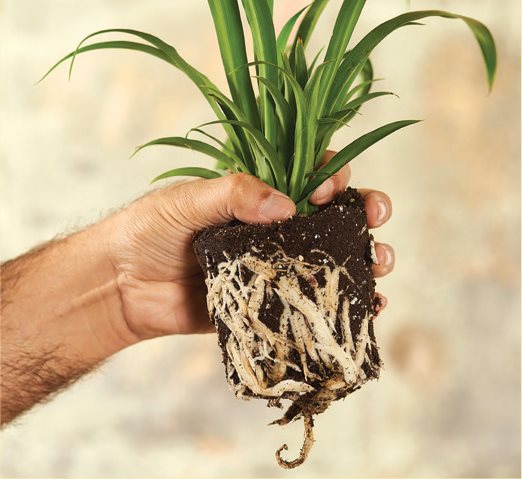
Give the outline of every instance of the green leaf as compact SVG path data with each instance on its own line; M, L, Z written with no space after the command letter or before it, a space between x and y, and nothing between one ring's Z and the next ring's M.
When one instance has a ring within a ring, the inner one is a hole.
M121 49L139 51L149 54L162 60L170 64L172 64L168 56L157 48L147 45L135 42L125 41L109 41L88 45L80 48L66 55L53 65L37 83L41 82L53 71L60 65L74 56L86 52L107 49Z
M327 172L321 171L314 171L310 172L305 175L307 178L314 177L323 177L326 179L327 179L332 176L332 174Z
M259 81L265 86L272 97L273 101L276 106L276 111L279 118L281 124L281 128L286 132L287 130L293 122L292 110L290 106L284 97L277 85L268 79L263 77L254 77Z
M318 126L319 109L319 101L322 93L321 86L322 77L328 64L323 63L315 70L306 86L304 92L307 103L307 108L304 135L306 136L306 149L305 172L313 171L314 167L315 150ZM303 175L301 182L301 190L304 186L305 182L305 175ZM301 191L296 191L294 194L296 197L300 195Z
M296 49L294 70L296 79L303 89L305 87L308 80L308 71L304 47L301 40L298 38Z
M208 0L215 27L223 63L232 98L241 109L252 125L259 128L261 125L254 93L248 70L241 67L248 63L242 24L237 0Z
M340 104L350 86L346 80L350 73L369 57L374 48L384 39L393 32L402 27L413 23L417 20L429 17L439 17L451 19L459 19L465 22L471 30L480 47L485 64L489 88L493 86L497 63L496 45L490 31L484 24L474 19L464 16L438 10L427 10L402 14L381 24L366 35L353 49L342 62L338 70L326 104L325 112L329 113Z
M333 82L340 64L346 51L347 47L366 1L367 0L344 0L337 17L333 31L325 56L324 62L332 62L326 70L324 76L321 87L323 94L319 110L320 114L322 112Z
M257 165L258 167L257 176L268 184L277 188L281 192L286 193L287 188L286 183L286 174L282 165L278 160L278 156L276 151L260 131L247 122L230 120L217 120L202 124L198 127L208 126L208 125L225 123L243 128L246 132L251 137L262 152L265 157L266 162L259 161ZM268 162L269 169L264 165Z
M361 96L347 103L344 108L328 117L322 118L319 121L319 125L317 137L322 142L321 147L316 156L315 167L319 165L326 150L334 134L338 129L349 125L350 120L358 113L360 106L369 101L376 98L388 95L396 95L391 92L376 92Z
M160 145L174 146L193 150L207 155L215 159L228 167L229 169L234 170L239 166L244 166L242 165L237 165L232 159L216 148L202 141L190 139L182 137L166 137L153 140L137 147L131 158L143 149L151 146Z
M221 165L220 169L229 169L233 172L239 171L244 172L251 173L245 165L243 160L237 154L231 146L222 141L216 137L201 129L197 128L193 128L187 132L186 139L192 132L196 132L212 140L221 147L223 153L227 156L231 158L235 163L236 167L232 169L223 162L224 161L217 160L219 165Z
M397 96L392 92L381 91L383 92L375 92L362 95L351 101L346 104L343 109L336 112L330 116L323 119L326 120L332 120L330 119L339 120L345 122L352 118L357 112L360 106L367 102L371 100L379 97L392 95Z
M279 123L280 136L278 142L279 146L278 150L279 156L283 155L282 160L286 169L290 161L290 157L293 153L291 150L291 142L293 139L292 126L295 122L295 118L292 109L278 87L268 79L261 77L256 78L266 87L274 102L276 109L276 113Z
M294 156L290 166L290 174L288 186L289 188L289 196L293 199L295 199L303 187L304 180L304 176L306 172L307 157L309 149L306 132L308 107L303 90L295 78L285 70L285 81L289 88L292 97L295 101L296 120L295 124L294 143Z
M318 110L318 95L323 72L328 65L323 63L315 71L312 78L307 85L306 91L302 90L296 80L292 77L288 77L291 86L296 99L297 115L295 133L295 152L289 185L290 197L295 200L300 195L305 183L305 176L309 171L313 170L315 144L314 140L317 126Z
M319 120L320 124L317 137L322 139L321 148L317 154L316 159L315 166L318 167L327 148L335 132L344 126L350 126L349 123L359 111L360 106L369 101L376 98L387 95L396 95L390 92L376 92L361 96L347 103L344 109L337 112L331 116Z
M96 36L108 33L122 33L132 35L141 38L154 46L162 52L169 60L172 65L181 70L201 89L202 86L212 86L216 88L208 78L185 61L179 54L175 48L153 35L140 31L129 29L105 29L91 34L85 37L80 43L72 56L70 71L71 73L74 63L75 57L79 50L86 41Z
M219 106L213 97L207 94L205 89L213 88L217 90L217 87L203 74L186 62L179 54L175 48L155 36L140 31L128 29L106 29L91 34L85 37L79 44L76 50L64 57L48 71L42 80L53 70L60 64L70 58L71 62L69 73L70 76L77 55L84 52L110 48L136 50L151 54L167 62L187 75L203 94L218 118L224 119L225 118ZM102 35L108 33L119 33L131 35L139 38L151 44L153 46L133 42L123 41L102 42L86 46L82 46L86 41L96 36ZM224 125L227 134L236 145L240 144L233 129L229 125Z
M215 171L209 169L197 167L184 167L170 170L154 178L151 182L151 184L160 180L172 177L198 177L208 179L215 179L224 176Z
M372 86L374 79L374 73L373 64L368 56L361 72L362 80L362 84L368 85L363 88L362 95L367 94L370 90Z
M301 15L310 5L308 5L300 10L289 19L282 28L277 38L277 48L278 52L283 53L286 51L287 46L290 35L297 21Z
M277 85L278 81L278 71L273 65L278 63L278 57L275 32L271 12L266 0L242 0L243 7L245 11L252 35L255 56L256 60L260 61L259 68L259 76L266 78ZM277 139L277 126L274 105L264 85L260 83L259 87L262 115L263 131L268 141L272 146L276 147Z
M370 90L374 83L384 80L380 78L376 78L378 79L367 80L362 82L351 89L348 93L346 97L346 103L358 93L359 93L363 95Z
M405 120L391 123L372 131L362 136L351 143L340 151L325 165L318 171L322 173L334 174L356 157L370 147L387 136L402 128L406 127L413 124L418 123L418 120ZM314 177L306 186L298 201L301 202L309 198L313 191L323 183L327 177L324 174L319 177Z
M359 18L367 0L344 0L337 17L325 56L325 61L334 61L336 66L341 61L346 51L349 42Z
M344 126L349 126L347 122L358 112L360 105L356 105L352 110L350 115L343 115L339 118L331 118L336 112L319 120L319 125L316 138L316 146L315 169L319 166L330 143L335 132L340 128ZM362 96L370 91L373 81L373 67L369 59L359 68L355 69L349 76L355 80L360 75L363 81L346 96L348 102L350 96L360 91ZM346 103L341 108L347 109ZM347 80L351 83L351 79Z
M294 63L295 50L297 43L297 39L301 38L305 49L308 44L311 36L320 17L329 0L314 0L301 22L295 37L290 58L291 63Z
M236 104L229 99L229 98L216 88L207 88L206 90L210 96L214 97L220 106L226 118L222 118L220 119L235 120L246 122L248 121L244 114ZM233 127L236 136L238 140L238 144L233 142L234 145L244 159L244 163L251 174L255 175L256 169L256 165L251 153L249 143L242 128L237 127ZM224 124L224 126L230 128L230 125Z

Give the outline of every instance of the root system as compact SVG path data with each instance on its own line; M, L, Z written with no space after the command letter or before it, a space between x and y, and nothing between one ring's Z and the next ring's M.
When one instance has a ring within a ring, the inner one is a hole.
M283 417L273 423L283 425L302 417L305 425L304 443L298 458L289 462L281 458L281 451L288 448L285 444L276 453L277 463L286 468L296 467L305 460L313 443L312 416L326 410L332 401L344 397L350 392L358 388L372 376L377 375L380 364L372 361L372 348L376 348L375 340L370 337L368 325L372 318L371 311L362 318L358 331L353 331L350 319L350 305L358 298L340 294L340 284L342 279L357 289L357 285L344 265L336 265L332 257L319 250L311 252L323 256L322 264L314 264L288 256L280 247L272 257L264 259L253 251L220 263L214 275L209 267L206 281L208 290L207 302L210 316L223 322L230 332L224 346L226 350L225 362L227 382L239 398L260 397L272 400L271 405L278 405L281 398L291 399L292 403ZM260 312L277 299L282 305L278 330L273 332L260 318ZM311 298L303 293L303 284L309 284L315 297Z

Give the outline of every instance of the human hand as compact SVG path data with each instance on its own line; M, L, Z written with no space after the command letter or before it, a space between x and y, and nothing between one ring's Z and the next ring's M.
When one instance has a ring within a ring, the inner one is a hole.
M295 205L289 198L252 176L244 174L235 174L220 179L190 181L167 186L141 198L109 220L114 222L107 240L107 252L116 272L125 323L137 340L170 334L185 334L211 332L214 328L209 321L206 304L206 289L203 275L192 248L192 235L204 227L226 223L234 219L244 222L266 224L291 217L295 212ZM382 192L365 189L360 191L365 200L369 228L379 227L390 218L392 208L390 198ZM346 166L316 190L309 201L317 205L326 204L333 200L335 194L346 189L350 176L350 167ZM373 266L375 277L381 277L392 271L394 264L394 252L388 244L376 243L376 252L379 264ZM325 163L336 153L328 151L325 156ZM381 296L382 308L387 300Z

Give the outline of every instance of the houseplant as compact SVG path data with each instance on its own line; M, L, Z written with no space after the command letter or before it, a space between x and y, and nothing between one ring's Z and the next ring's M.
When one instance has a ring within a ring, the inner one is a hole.
M350 41L366 0L343 0L328 45L310 61L305 53L311 34L329 0L316 0L291 18L276 36L272 20L274 0L242 0L241 4L253 39L254 55L250 62L245 47L244 29L238 0L208 0L215 26L231 97L220 91L211 80L186 62L173 47L153 35L129 29L107 29L89 35L71 52L54 65L49 72L70 58L70 73L77 54L107 48L135 50L150 54L183 71L197 86L218 118L188 132L204 135L211 143L185 136L160 138L142 145L136 151L156 144L189 148L211 156L219 163L216 170L186 167L167 171L152 181L179 176L197 176L209 179L239 172L253 174L296 201L298 215L287 221L266 226L235 223L203 230L194 237L194 249L206 276L208 310L217 330L228 382L237 397L268 399L270 405L279 406L282 398L293 402L277 424L284 424L303 417L306 438L298 458L292 461L281 458L282 447L275 453L280 466L295 467L304 461L312 444L313 416L325 410L332 401L345 397L370 379L378 377L381 364L372 323L378 305L374 295L372 240L367 228L363 201L356 191L350 188L327 207L315 208L308 201L312 192L324 181L366 149L395 131L415 123L412 119L390 123L355 139L324 166L321 161L333 135L355 117L363 104L391 92L371 91L375 81L369 55L381 41L398 28L416 25L427 16L463 20L477 38L486 66L488 82L491 88L496 70L496 50L490 31L481 23L471 18L436 10L405 13L379 25L353 46ZM104 34L128 34L133 40L113 40L87 44L88 39ZM227 139L223 140L210 135L203 127L220 123ZM298 30L290 42L294 26Z

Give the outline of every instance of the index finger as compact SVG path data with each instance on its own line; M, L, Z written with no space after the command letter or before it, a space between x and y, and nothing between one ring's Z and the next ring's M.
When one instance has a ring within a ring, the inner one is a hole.
M326 204L332 201L337 193L344 191L348 185L351 174L351 170L349 165L346 165L321 184L310 197L310 202L316 205L321 205ZM336 152L331 150L327 150L324 156L320 166L324 166L326 164L335 156Z

